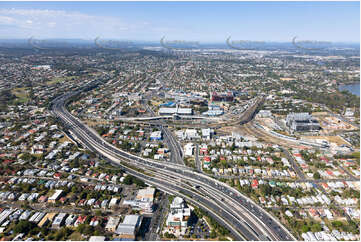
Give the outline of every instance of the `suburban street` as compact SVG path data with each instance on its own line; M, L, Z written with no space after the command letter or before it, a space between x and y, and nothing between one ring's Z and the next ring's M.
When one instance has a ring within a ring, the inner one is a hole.
M291 163L291 165L293 169L301 180L305 180L306 178L304 174L301 170L294 158L287 149L282 149L284 154L286 155L288 159Z
M162 228L162 223L164 219L164 215L167 214L169 200L168 202L168 197L165 193L160 199L161 200L157 203L157 207L156 210L153 214L149 225L149 231L146 232L145 236L145 240L150 241L152 241L159 240L158 229L160 230L161 226Z
M198 171L202 172L202 163L199 158L199 144L197 143L194 145L196 146L195 149L195 161L196 167L198 170Z

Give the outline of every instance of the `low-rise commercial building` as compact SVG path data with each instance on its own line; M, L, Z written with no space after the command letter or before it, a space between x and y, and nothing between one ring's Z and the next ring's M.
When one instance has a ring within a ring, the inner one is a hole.
M175 197L170 207L170 211L166 221L166 226L171 227L178 229L181 229L181 227L186 227L188 226L188 222L191 215L191 209L187 207L187 206L183 198L177 197Z
M109 217L108 221L105 227L105 230L111 232L115 232L116 229L118 224L119 224L120 218L119 216L113 216Z
M153 211L153 205L155 189L156 188L148 187L147 188L139 190L137 195L135 199L133 200L125 200L123 203L123 205L130 205L133 209L140 210L141 210L146 213L152 213Z
M150 140L161 140L162 138L162 132L160 131L155 131L151 133L150 136Z
M187 156L193 156L194 150L194 145L191 143L187 143L184 147L184 155Z
M139 215L126 215L123 222L119 224L119 225L116 230L115 233L119 235L119 239L120 238L123 240L135 240L136 235L141 225L142 219L143 218Z

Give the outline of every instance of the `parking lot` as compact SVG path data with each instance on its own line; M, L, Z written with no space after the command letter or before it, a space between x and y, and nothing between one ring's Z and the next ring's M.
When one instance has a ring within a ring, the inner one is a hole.
M210 238L210 229L206 222L205 223L204 219L199 219L195 217L192 217L192 219L190 222L191 225L186 229L185 236L183 237L188 237L194 239L206 239Z

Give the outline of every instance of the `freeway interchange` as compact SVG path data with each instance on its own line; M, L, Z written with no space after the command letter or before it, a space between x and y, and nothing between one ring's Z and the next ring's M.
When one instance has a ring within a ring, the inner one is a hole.
M62 122L66 130L80 143L85 147L95 152L113 164L120 166L129 174L144 180L148 185L152 185L167 193L183 197L204 210L220 224L227 228L236 240L296 240L294 236L275 218L250 199L242 194L234 188L213 178L181 164L161 162L142 158L123 151L104 141L94 130L87 126L67 111L66 106L69 99L77 95L85 89L81 89L60 96L53 100L51 107L52 114Z
M158 122L158 126L164 134L164 137L168 145L172 151L171 154L171 159L170 157L171 162L179 163L180 164L184 165L183 159L182 156L182 149L179 144L175 139L173 135L167 127L164 127L164 122L159 120ZM151 108L146 104L144 105L147 111L154 115L156 115L155 114Z

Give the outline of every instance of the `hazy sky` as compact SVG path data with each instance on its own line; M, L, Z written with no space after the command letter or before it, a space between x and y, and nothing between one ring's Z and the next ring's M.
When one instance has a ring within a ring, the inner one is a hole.
M73 38L92 39L96 37L135 40L152 40L157 41L164 36L170 40L184 40L206 42L223 42L229 36L236 40L281 41L290 41L294 36L306 40L335 41L344 41L359 42L360 30L360 2L74 2L0 2L0 38L28 38L32 36L38 39L47 38Z

